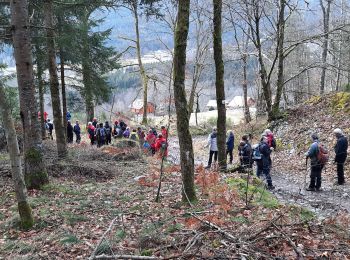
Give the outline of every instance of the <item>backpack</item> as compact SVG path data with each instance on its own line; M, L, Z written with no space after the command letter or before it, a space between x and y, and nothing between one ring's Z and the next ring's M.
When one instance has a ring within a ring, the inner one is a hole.
M329 158L329 154L327 149L322 143L318 143L318 147L317 158L318 163L323 166L328 162Z
M50 121L50 123L48 123L48 126L49 130L53 130L53 125Z
M255 148L253 149L252 156L252 160L256 161L257 160L261 160L262 158L262 156L260 150L260 144Z
M130 136L130 139L133 140L137 140L136 134L132 133Z
M100 128L99 131L99 136L103 138L105 137L106 133L104 128Z
M105 127L105 132L107 136L111 135L111 127L107 127L106 129Z
M162 141L161 143L161 147L160 148L162 153L164 153L166 150L168 145L166 141Z

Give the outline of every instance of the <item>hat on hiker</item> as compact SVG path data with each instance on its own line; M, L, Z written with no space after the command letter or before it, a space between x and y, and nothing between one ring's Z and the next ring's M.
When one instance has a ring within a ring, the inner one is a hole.
M343 135L343 133L341 129L339 128L337 128L333 130L333 133L336 135Z
M314 140L318 140L319 138L317 134L315 133L314 132L311 136L312 139Z

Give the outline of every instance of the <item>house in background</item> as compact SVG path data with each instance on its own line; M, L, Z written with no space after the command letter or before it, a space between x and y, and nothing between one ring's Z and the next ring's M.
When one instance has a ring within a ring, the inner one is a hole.
M143 100L141 99L136 99L129 107L131 110L131 112L137 115L139 115L143 114ZM150 102L148 102L147 105L147 113L153 113L154 115L156 107L154 103Z
M227 106L228 108L233 109L240 108L244 108L244 97L242 96L235 96L229 103ZM249 97L247 97L248 106L250 107L254 107L256 103L256 102L253 98Z

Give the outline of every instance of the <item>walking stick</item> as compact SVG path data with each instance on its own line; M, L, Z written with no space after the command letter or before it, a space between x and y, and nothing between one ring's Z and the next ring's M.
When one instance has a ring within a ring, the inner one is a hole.
M305 167L306 167L304 179L304 188L303 186L304 190L306 187L306 180L307 182L306 178L307 180L308 168L308 158L306 158ZM301 187L299 193L300 194L302 195L301 191L302 189Z

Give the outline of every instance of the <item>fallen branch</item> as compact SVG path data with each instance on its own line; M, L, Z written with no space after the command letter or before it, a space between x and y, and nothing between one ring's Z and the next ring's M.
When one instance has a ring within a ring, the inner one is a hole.
M192 213L189 214L201 222L207 225L212 228L216 229L217 231L223 235L229 240L232 242L238 242L238 239L231 234L226 231L225 231L218 226L208 221L204 220L203 220L194 214Z
M127 255L116 255L112 256L103 254L104 255L99 255L94 257L93 259L131 259L148 260L157 260L161 258L147 256L143 256Z
M262 229L248 238L247 240L252 240L254 239L262 233L266 231L273 225L275 225L276 226L274 222L278 220L282 217L282 215L278 215L278 216L271 220L266 227Z
M289 243L293 248L295 252L296 253L298 258L297 259L303 260L304 258L303 259L303 254L301 250L296 245L289 236L286 235L278 226L273 223L272 224L282 235Z
M119 218L119 215L113 219L108 228L103 234L91 256L90 255L89 260L98 259L100 259L95 257L95 256L99 247L105 238L105 237L111 230L117 218ZM110 258L113 259L118 259L116 258Z

